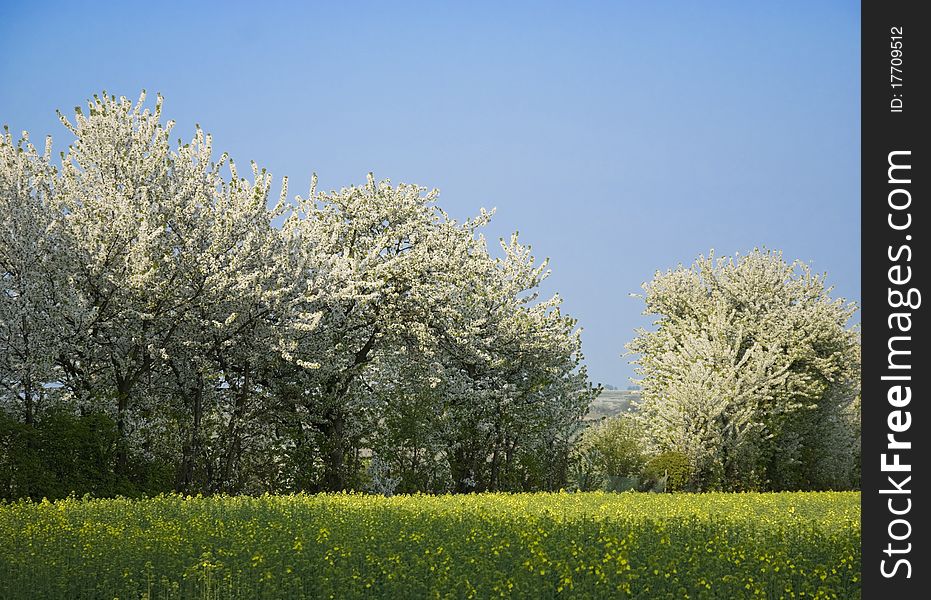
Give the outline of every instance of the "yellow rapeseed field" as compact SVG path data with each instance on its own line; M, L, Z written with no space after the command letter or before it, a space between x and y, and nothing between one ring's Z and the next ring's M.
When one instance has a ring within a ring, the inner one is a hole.
M551 598L859 598L860 503L859 493L823 493L733 494L540 493L385 497L355 494L225 497L162 496L145 500L79 500L0 504L0 598L149 598L477 598L500 597Z

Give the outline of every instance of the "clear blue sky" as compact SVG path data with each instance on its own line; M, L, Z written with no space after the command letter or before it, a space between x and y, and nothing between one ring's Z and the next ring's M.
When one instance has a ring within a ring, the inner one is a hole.
M313 170L326 190L364 181L365 173L441 189L440 204L457 219L475 214L480 206L498 208L490 239L517 228L539 257L550 256L553 275L547 290L562 293L567 311L581 320L587 365L594 380L625 387L633 371L621 354L636 327L647 324L639 300L627 297L654 273L714 248L721 255L765 245L828 272L839 296L860 300L859 253L859 4L854 2L735 2L421 3L172 3L34 2L0 1L0 121L39 139L48 133L68 139L55 117L101 89L135 98L141 88L166 96L166 112L186 138L197 121L243 166L253 159L277 176L290 175L292 192L304 194Z

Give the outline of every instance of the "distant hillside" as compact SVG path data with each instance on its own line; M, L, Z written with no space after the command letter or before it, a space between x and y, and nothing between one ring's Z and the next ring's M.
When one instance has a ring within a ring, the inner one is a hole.
M604 417L609 417L632 410L631 402L640 399L640 391L637 389L630 390L609 389L605 388L602 392L592 403L584 420L598 420Z

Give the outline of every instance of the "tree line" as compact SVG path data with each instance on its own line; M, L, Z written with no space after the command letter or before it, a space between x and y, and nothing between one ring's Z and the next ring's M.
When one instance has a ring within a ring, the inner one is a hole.
M250 178L242 178L226 153L215 160L211 137L198 128L188 143L171 144L173 121L163 123L161 97L153 108L103 94L61 121L74 138L56 167L48 139L44 151L6 131L0 144L0 269L3 291L0 298L0 495L11 498L80 492L138 494L164 491L250 493L303 490L458 491L554 489L564 485L571 440L596 389L587 381L576 322L561 312L559 296L541 300L537 290L549 271L514 234L492 255L481 232L492 213L457 223L436 205L436 191L369 178L365 184L328 192L317 191L315 178L308 196L288 200L286 178L274 203L271 175L253 164Z
M643 398L633 413L586 429L582 419L600 388L588 382L576 320L562 313L560 296L539 296L549 270L514 233L492 252L483 236L491 211L458 223L438 207L436 190L376 180L330 192L318 190L314 176L308 196L289 198L287 178L274 198L271 174L252 163L250 177L242 177L228 154L216 156L210 136L197 127L188 142L172 143L173 121L163 122L161 96L152 107L102 94L61 121L73 139L55 163L49 138L42 150L4 130L0 149L0 498L42 498L77 494L235 493L364 490L380 493L510 491L636 487L700 490L841 489L859 485L859 332L848 325L857 307L832 297L823 275L765 249L730 258L700 257L694 265L656 273L641 297L655 322L626 346L637 366Z

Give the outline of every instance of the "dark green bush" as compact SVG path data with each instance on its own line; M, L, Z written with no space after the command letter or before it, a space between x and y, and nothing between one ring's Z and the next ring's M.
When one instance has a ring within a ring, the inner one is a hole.
M51 411L43 415L33 424L23 424L0 411L0 498L14 500L22 498L41 499L58 499L73 495L81 496L85 494L101 497L120 495L131 497L155 494L171 490L172 474L169 468L155 461L130 456L123 473L117 475L112 467L116 462L118 432L115 422L107 415L96 413L77 415L62 411Z

